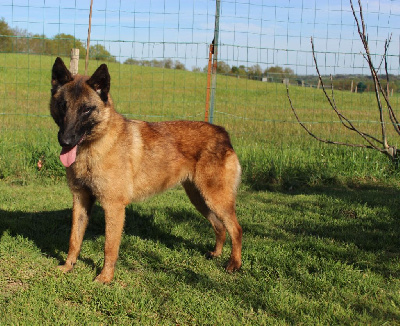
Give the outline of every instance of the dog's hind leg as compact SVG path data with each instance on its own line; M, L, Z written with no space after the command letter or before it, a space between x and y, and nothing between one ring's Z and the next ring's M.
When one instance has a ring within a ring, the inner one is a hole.
M83 189L78 190L73 190L73 204L72 225L69 244L69 249L67 258L65 264L57 267L64 272L68 272L72 270L75 263L76 263L81 247L84 235L88 222L90 216L91 210L95 201L95 197L91 194L89 190Z
M231 239L232 247L231 256L226 268L228 272L240 269L241 265L242 237L242 229L237 220L235 208L237 187L240 179L241 169L235 153L225 157L225 161L221 164L218 160L213 161L207 160L199 161L196 167L196 174L194 178L194 182L202 197L206 206L211 212L208 216L213 216L214 225L218 219L226 229Z
M213 213L213 215L221 221L226 229L231 239L232 247L230 259L226 267L227 272L231 272L240 269L241 265L242 235L242 229L237 220L235 211L235 207L228 202L226 203L221 203L219 199L218 200L219 195L213 196L212 197L205 195L207 204L210 208Z
M226 229L224 225L209 208L206 204L201 194L194 184L189 181L183 182L183 186L189 198L192 203L201 214L208 219L212 226L216 236L216 241L215 245L214 250L207 253L208 258L218 257L222 252L223 246L225 242L226 238Z
M232 249L230 259L227 264L226 269L229 273L236 270L239 270L242 264L241 260L242 240L242 229L237 220L235 212L227 214L222 213L219 215L227 229L229 235L230 235L232 243ZM215 213L218 214L220 213Z
M124 225L125 215L125 205L117 202L107 203L105 204L101 203L105 212L105 237L104 260L104 265L102 270L100 274L96 277L96 281L103 283L109 283L113 279L116 261L117 261L121 238Z

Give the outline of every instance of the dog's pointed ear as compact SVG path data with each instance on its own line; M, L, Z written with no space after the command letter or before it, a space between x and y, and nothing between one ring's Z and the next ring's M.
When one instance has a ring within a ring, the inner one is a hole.
M54 63L52 70L52 82L51 80L52 88L52 95L54 95L60 87L67 83L73 79L72 75L69 71L60 57L57 57Z
M110 88L110 82L111 78L106 64L101 64L93 74L87 82L88 85L98 93L103 102L107 102Z

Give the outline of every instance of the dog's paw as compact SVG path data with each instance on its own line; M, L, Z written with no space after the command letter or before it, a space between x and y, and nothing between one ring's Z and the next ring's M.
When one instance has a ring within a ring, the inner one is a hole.
M210 251L205 254L206 259L211 259L209 260L216 258L217 256L213 253L215 252Z
M57 266L57 269L64 273L70 272L73 268L74 266L73 264L65 263L65 264Z
M241 263L240 259L239 261L231 259L230 259L226 267L226 271L229 273L239 270L241 267Z
M95 282L97 282L103 284L107 284L111 282L113 278L114 274L113 272L105 272L104 270L95 278Z
M99 283L102 284L109 284L112 280L112 278L108 277L106 277L100 274L100 275L97 276L94 281Z
M220 253L222 252L210 251L206 253L205 257L208 259L213 259L218 257L222 254Z

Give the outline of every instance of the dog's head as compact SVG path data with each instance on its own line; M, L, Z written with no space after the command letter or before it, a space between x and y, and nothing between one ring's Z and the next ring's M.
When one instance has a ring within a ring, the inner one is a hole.
M82 76L80 75L72 76L67 68L61 58L57 58L53 66L52 71L50 111L54 120L59 127L58 138L59 143L62 148L60 158L63 164L67 167L71 165L75 160L78 146L99 136L105 125L112 108L112 101L109 94L110 86L110 76L106 64L101 64L91 77Z

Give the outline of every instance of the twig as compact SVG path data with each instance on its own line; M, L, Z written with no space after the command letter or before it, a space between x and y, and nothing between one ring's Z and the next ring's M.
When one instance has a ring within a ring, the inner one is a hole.
M370 139L383 145L382 141L381 141L375 137L366 133L360 131L356 128L355 127L350 120L345 117L338 109L335 103L334 98L333 85L331 86L332 90L332 100L329 96L326 91L325 86L320 73L317 60L316 58L313 39L311 38L312 49L312 53L316 69L322 88L323 91L330 105L339 118L344 127L348 129L357 133L363 138L372 146L376 148L374 144L370 141Z
M87 42L87 46L85 62L85 75L89 74L88 73L89 54L90 44L91 25L92 12L93 0L91 0L90 8L89 19L88 33Z
M358 144L354 144L341 142L334 141L320 138L310 131L300 119L293 105L290 95L288 86L286 86L288 101L289 99L290 106L298 122L310 136L321 142L330 144L343 145L353 147L358 147L363 148L374 149L383 152L385 151L373 145Z
M363 44L364 48L366 52L364 56L369 66L373 79L375 92L381 125L382 142L385 149L390 148L387 142L386 129L383 114L383 110L380 98L380 89L382 89L380 85L379 78L372 62L370 54L368 42L366 34L366 29L362 9L361 0L358 0L359 8L360 9L359 13L361 21L361 27L358 19L353 5L352 0L350 0L352 10L357 26L359 35Z
M359 18L357 15L352 0L350 0L351 9L356 23L359 35L364 47L365 53L362 54L368 64L374 84L374 88L380 119L382 140L361 131L356 128L351 121L342 114L336 105L332 76L330 76L331 80L331 96L328 95L318 65L316 57L313 38L311 38L312 54L319 80L321 86L325 97L345 128L355 132L365 140L369 144L354 144L334 141L320 138L313 133L300 119L295 109L290 97L288 85L286 86L288 99L293 113L297 121L308 134L317 140L324 143L363 148L374 149L390 157L393 161L397 163L397 150L395 146L389 146L387 142L386 129L383 113L383 108L380 95L382 95L387 105L390 119L396 132L400 135L400 126L389 100L389 93L388 89L389 81L389 77L387 63L387 53L389 45L391 41L391 35L385 43L384 54L379 65L378 71L380 70L383 62L385 70L387 85L387 91L384 90L377 72L372 61L368 43L368 37L362 9L361 0L358 0L359 10ZM377 147L375 143L380 144L383 148Z

